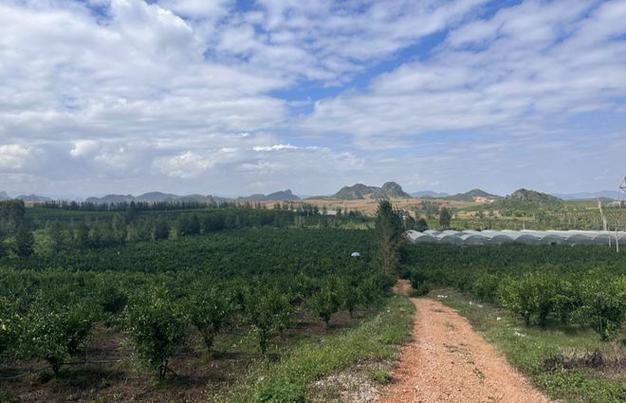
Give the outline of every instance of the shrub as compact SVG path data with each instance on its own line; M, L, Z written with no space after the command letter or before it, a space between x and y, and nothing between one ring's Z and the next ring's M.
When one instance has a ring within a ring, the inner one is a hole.
M15 238L15 253L20 257L29 257L33 254L35 241L32 231L26 226L21 226L17 231Z
M162 288L153 288L138 294L127 307L126 324L126 329L138 353L147 363L150 367L158 372L159 379L163 379L167 373L169 360L174 353L184 342L187 325L187 319L178 303L172 300L167 291Z
M96 320L92 307L84 304L60 308L51 307L49 303L39 300L34 303L24 318L21 335L18 345L18 355L22 357L44 359L50 364L56 377L64 360L77 353L80 346L88 337Z
M191 322L201 333L207 349L210 351L213 345L214 339L217 334L228 321L234 310L233 306L228 295L216 287L209 286L193 292L187 302L187 310L190 315Z
M20 317L17 311L17 304L9 301L9 300L0 296L0 357L14 348L17 337L20 333L19 329L20 325Z
M613 337L620 328L626 316L626 282L624 278L620 280L614 280L602 278L587 278L581 285L582 306L578 309L577 314L581 321L591 326L600 336L602 340L607 340Z
M340 285L339 281L335 278L330 278L322 283L318 291L312 295L308 302L313 312L319 316L323 320L327 327L329 327L332 314L338 312L342 305L343 295L347 290Z
M99 298L101 307L104 312L110 314L117 314L123 311L128 303L128 297L125 292L114 286L108 285L110 286L104 286L101 289Z
M533 323L541 325L543 327L546 325L548 316L553 310L558 280L553 276L539 272L529 272L518 278L509 278L500 290L500 301L502 305L517 314L521 315L527 325Z
M260 352L266 353L270 337L274 331L283 331L288 325L292 315L293 309L289 302L289 297L276 288L250 293L246 296L246 307L247 319L256 331L258 335Z
M475 296L481 300L487 302L492 302L496 301L498 293L498 289L501 283L501 277L496 274L485 274L479 275L472 285L472 291Z

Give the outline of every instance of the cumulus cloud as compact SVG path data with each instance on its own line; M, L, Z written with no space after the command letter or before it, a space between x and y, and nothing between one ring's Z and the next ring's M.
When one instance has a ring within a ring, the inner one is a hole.
M480 178L495 185L524 180L515 169L555 171L547 166L553 160L570 167L586 159L598 166L597 172L578 171L580 186L603 175L606 186L614 182L605 173L623 161L626 101L626 0L527 0L503 4L481 0L370 1L214 0L10 0L0 2L0 179L4 188L28 192L35 189L78 188L87 194L94 191L129 192L155 189L237 194L291 187L310 193L333 192L337 186L358 181L381 183L393 178L412 186L436 186L441 190L465 190L460 178L481 187ZM537 174L537 185L560 182ZM482 164L468 172L468 156Z
M234 148L222 148L218 150L211 151L202 155L191 151L187 151L171 156L163 157L156 159L154 165L163 174L171 177L188 178L199 176L219 164L223 164L230 161L237 159L238 155L238 149Z
M34 159L37 150L32 147L16 144L8 144L4 145L0 145L0 172L12 172L29 171L33 169L33 165L36 161Z
M329 132L341 131L356 134L363 145L376 140L367 138L384 135L411 137L430 132L458 130L497 130L503 133L524 131L545 132L546 126L580 113L601 110L618 110L621 105L614 100L626 92L626 41L622 38L626 31L626 25L619 23L625 16L626 2L618 1L598 5L591 1L569 1L549 2L527 1L518 6L505 9L497 13L490 19L469 23L451 32L447 39L428 60L406 63L374 80L365 91L344 94L317 102L313 115L305 120L303 126Z

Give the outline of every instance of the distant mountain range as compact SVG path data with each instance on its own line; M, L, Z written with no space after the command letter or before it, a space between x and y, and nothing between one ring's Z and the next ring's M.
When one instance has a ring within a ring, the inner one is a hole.
M290 189L273 193L267 195L261 194L256 194L246 197L241 197L237 199L220 197L211 195L202 195L198 194L184 195L180 195L158 192L151 192L142 194L138 196L128 195L120 195L112 194L101 197L90 197L85 200L89 203L100 204L129 203L133 202L145 202L149 203L168 202L189 202L208 203L206 204L240 201L278 201L299 200L300 198L292 193Z
M413 197L404 191L400 185L394 182L387 182L381 187L370 186L358 183L352 186L346 186L342 188L335 194L331 197L336 199L347 200L374 199L409 199Z
M296 195L294 195L290 189L286 189L288 190L280 191L276 192L265 195L266 194L254 194L247 197L239 197L238 200L257 202L266 201L291 201L300 200L301 198Z
M323 198L331 198L345 200L374 199L406 199L410 198L439 199L457 201L478 202L490 202L504 199L503 196L489 193L481 189L473 189L467 192L451 195L447 193L428 190L414 192L410 194L404 191L400 185L394 182L387 182L382 187L371 186L358 183L352 186L344 186L334 195L305 197L314 199ZM291 189L265 194L256 194L234 198L228 198L209 195L192 194L188 195L181 195L159 192L148 192L138 196L117 194L111 194L101 197L89 197L84 201L99 204L123 203L132 201L153 203L170 201L212 203L239 201L261 202L266 201L295 201L305 199L294 194ZM548 194L525 189L521 189L509 195L506 199L519 201L546 202L552 197L551 201L560 200L566 201L579 200L615 200L619 199L617 191L608 191ZM13 197L5 191L0 191L0 200L19 199L29 202L38 203L50 201L59 199L33 194L24 194ZM74 197L68 197L69 200L78 200Z
M555 196L549 194L527 189L522 188L514 192L510 195L505 198L512 200L525 202L544 203L558 203L562 201L561 199Z
M567 194L553 194L563 200L586 200L603 199L607 199L618 200L618 191L600 191L598 192L586 192Z
M489 193L480 189L473 189L467 192L457 194L450 196L444 198L447 200L459 201L474 202L489 202L501 199L504 197L497 195Z
M139 195L140 196L112 194L101 197L88 197L85 201L89 203L100 204L112 204L119 203L142 202L151 203L166 202L187 202L210 203L216 203L225 201L230 199L221 198L210 195L203 195L195 194L182 196L173 194L158 192L149 192Z
M444 198L450 196L450 194L443 192L439 192L427 190L423 191L419 191L411 193L412 197L423 198Z
M491 194L481 189L473 189L467 192L450 195L449 193L430 191L418 191L411 194L415 197L429 199L441 199L455 201L478 202L490 202L504 198L499 195Z
M13 199L22 200L26 202L32 202L39 203L51 201L54 199L48 197L36 195L35 194L25 195L19 195L15 197L11 197L7 192L1 190L0 195L0 200L8 200Z
M49 197L36 195L35 194L31 194L29 195L19 195L14 199L22 200L26 202L33 202L38 203L49 202L53 200L53 199Z
M494 208L519 208L523 209L534 208L561 208L563 205L563 200L553 195L532 190L522 188L499 200L494 203Z

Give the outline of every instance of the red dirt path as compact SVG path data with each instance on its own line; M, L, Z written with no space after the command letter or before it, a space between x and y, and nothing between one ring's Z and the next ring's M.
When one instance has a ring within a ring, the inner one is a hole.
M411 299L416 308L416 317L413 333L413 341L403 347L399 364L394 374L392 385L383 393L380 402L386 403L433 402L549 402L547 398L538 391L499 354L494 347L485 341L471 326L468 321L452 309L435 300L425 298ZM400 284L395 288L401 292L407 288Z

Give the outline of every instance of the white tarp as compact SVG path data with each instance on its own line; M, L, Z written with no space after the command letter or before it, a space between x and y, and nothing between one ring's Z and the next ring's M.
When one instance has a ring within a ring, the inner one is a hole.
M620 245L626 245L626 232L588 231L539 231L529 230L515 231L509 230L497 231L493 230L477 231L473 230L463 231L446 230L441 232L432 230L422 232L412 231L407 231L407 238L414 243L436 243L456 245L500 245L510 243L516 243L532 245L554 245L558 244L571 245L609 245L609 239L611 244L615 246L615 239L619 240Z

